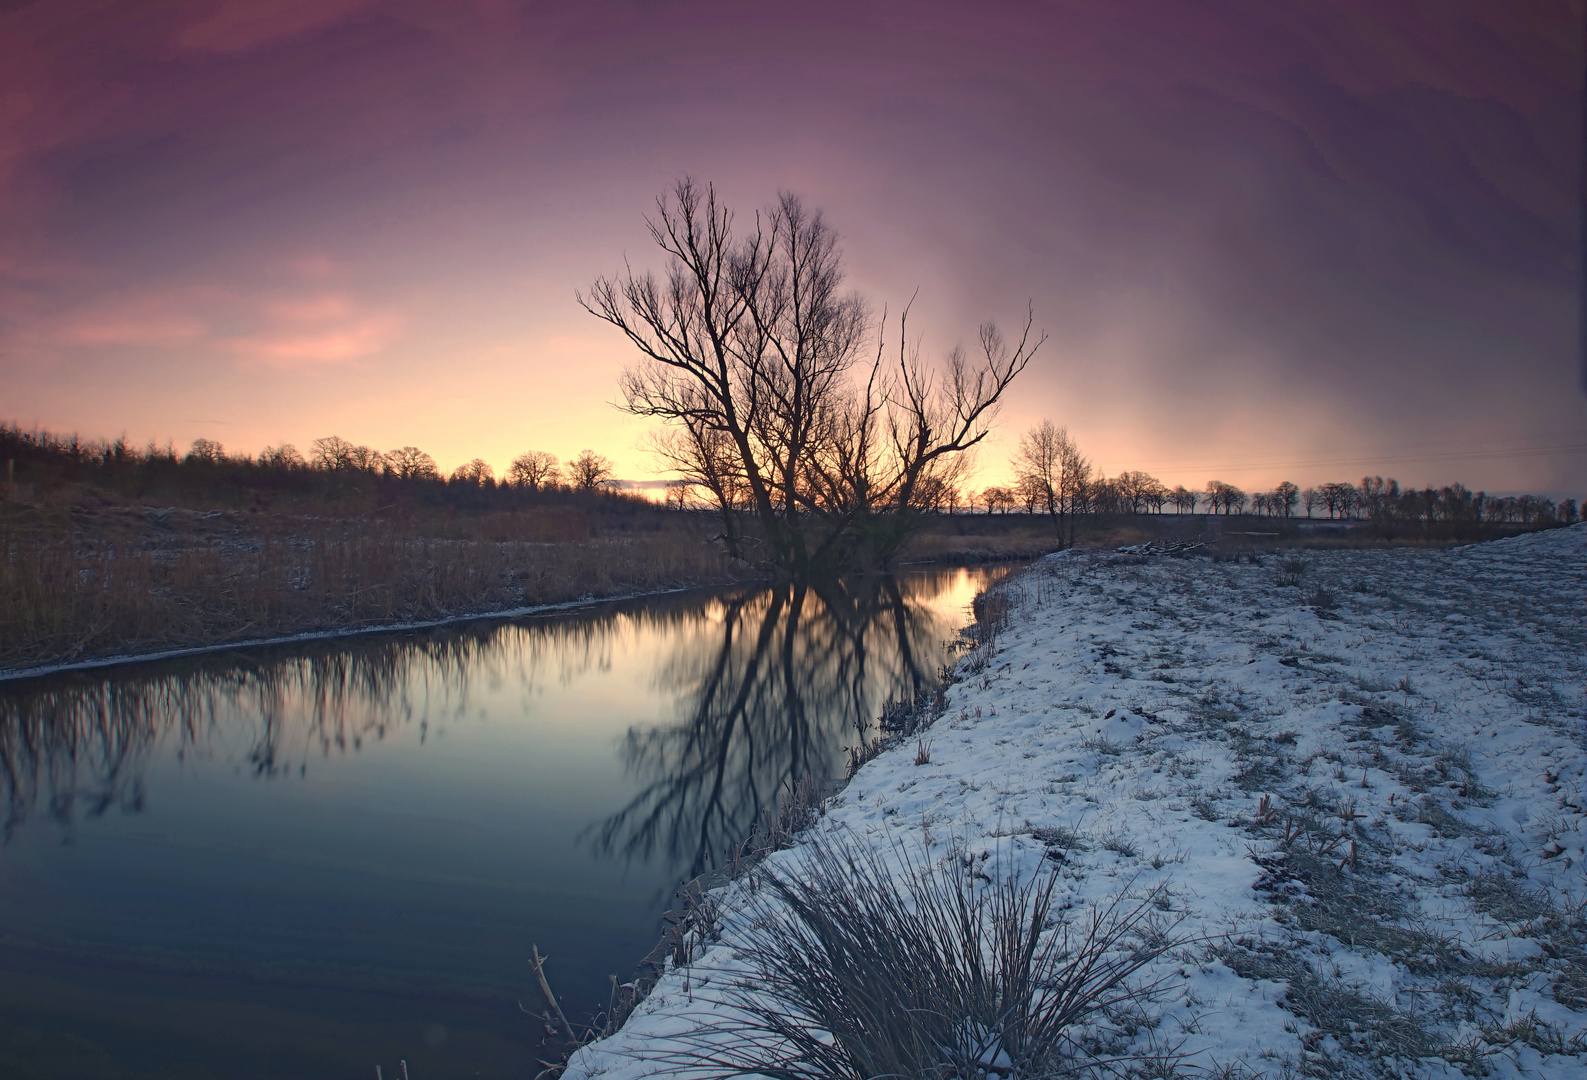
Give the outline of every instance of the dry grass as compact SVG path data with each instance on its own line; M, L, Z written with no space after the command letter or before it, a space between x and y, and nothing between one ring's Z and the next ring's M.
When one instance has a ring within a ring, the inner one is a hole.
M294 531L238 530L165 539L153 531L129 535L0 526L0 668L15 668L88 658L434 619L688 585L728 582L742 575L716 548L684 529L554 543L526 540L446 539L408 534L393 523L377 520L299 520ZM545 522L554 533L563 523Z
M1018 530L959 533L929 526L910 540L898 562L907 565L942 563L980 563L1034 559L1057 550L1062 546L1050 528L1036 527Z
M896 876L877 858L826 842L810 845L800 876L768 875L751 939L738 946L749 971L735 1002L747 1022L731 1031L711 1033L692 1065L736 1075L759 1074L782 1080L959 1077L985 1076L990 1067L1011 1080L1062 1075L1093 1061L1114 1016L1139 1012L1163 987L1134 981L1150 964L1181 944L1157 910L1158 892L1121 895L1068 921L1059 916L1056 872L982 885L959 865L916 867L905 861L903 876Z

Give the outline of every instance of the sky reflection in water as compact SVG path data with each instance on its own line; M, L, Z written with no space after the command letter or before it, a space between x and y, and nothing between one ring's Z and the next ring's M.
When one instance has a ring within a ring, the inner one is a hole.
M0 1056L50 1050L143 1074L194 1061L240 1076L362 1074L405 1057L415 1077L523 1075L540 1032L514 1001L538 1008L524 959L538 942L573 1012L604 1002L609 971L626 977L655 941L659 915L678 881L708 869L799 779L840 776L846 747L888 699L912 692L935 674L976 590L1000 570L944 570L856 580L821 590L791 586L654 599L548 618L246 653L36 681L0 688L0 785L5 843L0 850L0 1018ZM94 1043L67 1045L67 1031Z

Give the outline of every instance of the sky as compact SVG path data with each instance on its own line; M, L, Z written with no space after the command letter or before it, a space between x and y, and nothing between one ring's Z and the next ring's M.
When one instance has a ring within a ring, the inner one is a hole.
M1580 348L1584 0L1378 0L1277 4L1269 0L1067 0L1036 2L414 2L407 0L0 0L0 419L140 443L212 439L237 452L335 434L380 449L416 444L448 469L477 455L499 471L524 450L603 452L633 481L661 475L641 444L650 424L613 407L632 348L574 300L597 275L665 266L644 228L656 199L684 174L711 182L744 220L785 190L799 193L838 230L851 283L880 311L916 298L910 324L928 358L974 342L981 321L1017 326L1030 305L1049 337L979 450L980 483L1002 482L1020 432L1047 417L1064 426L1103 473L1143 468L1172 486L1221 479L1249 489L1386 475L1406 482L1587 497L1587 404Z

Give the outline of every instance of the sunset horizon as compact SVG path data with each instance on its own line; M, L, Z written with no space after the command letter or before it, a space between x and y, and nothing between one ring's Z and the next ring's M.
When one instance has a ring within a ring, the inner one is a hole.
M0 162L1 415L23 426L182 447L201 437L242 453L334 434L376 448L419 445L447 471L478 456L500 471L520 452L598 450L633 482L663 478L641 444L653 425L612 408L633 349L578 308L574 293L624 265L664 271L644 222L681 175L715 183L744 228L784 190L800 193L836 229L850 280L878 317L914 301L911 329L929 360L970 344L983 320L1011 326L1030 305L1049 340L978 453L977 487L1008 481L1019 434L1044 418L1065 426L1099 471L1146 470L1173 487L1223 479L1251 488L1393 475L1410 487L1461 482L1487 490L1587 493L1587 404L1580 367L1580 3L1451 5L1439 19L1341 3L1308 20L1266 5L1226 2L1191 13L1171 4L985 8L973 19L951 5L849 5L797 13L734 5L427 8L403 3L255 4L227 1L161 7L27 5L0 13L11 115Z

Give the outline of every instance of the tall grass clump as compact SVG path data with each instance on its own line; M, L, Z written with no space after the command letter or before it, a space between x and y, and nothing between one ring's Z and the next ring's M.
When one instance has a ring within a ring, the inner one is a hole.
M818 842L808 846L798 878L769 872L752 915L753 931L739 950L750 970L732 1003L745 1022L701 1037L703 1065L729 1075L760 1074L779 1080L835 1080L984 1078L994 1073L1006 1080L1057 1076L1108 1062L1108 1020L1139 1011L1165 988L1163 980L1141 983L1134 977L1180 942L1173 934L1178 922L1161 914L1163 890L1118 894L1113 900L1072 916L1060 916L1055 871L989 881L956 861L919 868L902 855L904 874L896 876L877 855Z

